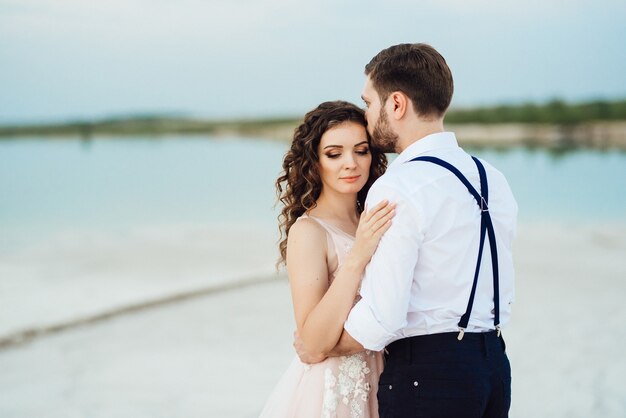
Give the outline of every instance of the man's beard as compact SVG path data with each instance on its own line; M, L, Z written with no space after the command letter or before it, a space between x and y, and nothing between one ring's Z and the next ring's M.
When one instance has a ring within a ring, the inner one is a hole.
M390 127L386 112L385 112L383 107L381 107L378 120L371 134L372 138L372 144L381 151L385 153L391 153L396 152L396 147L398 140L398 136Z

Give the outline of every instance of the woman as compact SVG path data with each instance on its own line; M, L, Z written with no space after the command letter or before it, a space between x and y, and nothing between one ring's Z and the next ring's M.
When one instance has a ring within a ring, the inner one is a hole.
M284 238L279 245L282 262L286 263L291 289L297 329L308 350L324 359L338 341L345 321L358 295L361 277L382 235L390 226L394 205L383 202L368 212L361 212L370 185L386 170L386 156L370 147L363 110L344 101L324 102L306 115L303 123L296 129L291 147L283 161L284 172L276 182L279 197L284 206L280 218L280 228ZM296 356L266 404L260 417L378 417L376 397L378 377L382 370L382 357L380 353L365 351L350 356L330 357L315 365L304 365Z

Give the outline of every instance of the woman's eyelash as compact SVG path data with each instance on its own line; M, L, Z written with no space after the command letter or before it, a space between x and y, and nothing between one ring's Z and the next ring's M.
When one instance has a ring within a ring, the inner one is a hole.
M360 150L354 151L358 154L361 155L365 155L369 154L369 149L363 149L365 150ZM341 154L326 154L327 157L331 159L335 159L341 156Z

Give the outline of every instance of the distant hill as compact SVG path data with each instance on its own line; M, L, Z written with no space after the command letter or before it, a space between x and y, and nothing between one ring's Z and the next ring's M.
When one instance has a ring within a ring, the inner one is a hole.
M558 99L542 104L504 105L463 109L451 109L446 116L446 126L451 126L461 140L471 144L496 146L517 144L560 145L585 145L601 147L617 147L626 149L626 100L607 101L599 100L582 103L567 103ZM173 115L145 115L141 114L94 120L85 120L46 124L0 126L0 138L37 137L60 137L77 136L84 139L101 136L152 137L171 135L199 135L243 137L259 137L277 140L289 140L301 119L292 117L252 119L206 120Z
M486 124L505 123L533 123L571 125L594 121L609 121L626 120L626 100L612 101L599 100L582 103L570 104L560 100L553 100L545 104L538 104L530 103L519 105L504 105L489 107L483 107L467 109L451 109L446 117L446 122L455 124L470 123L482 123Z

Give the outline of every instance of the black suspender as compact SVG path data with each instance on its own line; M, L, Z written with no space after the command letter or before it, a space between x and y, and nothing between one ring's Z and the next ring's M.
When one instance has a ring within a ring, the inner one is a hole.
M485 238L488 234L491 253L493 277L494 299L494 324L497 331L497 335L500 336L499 301L499 276L497 250L494 228L488 207L488 186L486 174L484 167L477 158L472 157L479 171L481 193L476 192L476 190L463 174L454 166L438 158L429 156L424 156L415 158L409 161L426 161L440 166L445 168L451 172L465 185L469 192L475 199L481 211L480 240L478 256L471 291L468 302L466 311L462 316L458 324L459 330L458 340L461 340L468 325L474 300L483 252Z

